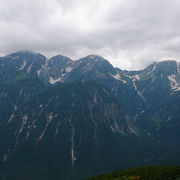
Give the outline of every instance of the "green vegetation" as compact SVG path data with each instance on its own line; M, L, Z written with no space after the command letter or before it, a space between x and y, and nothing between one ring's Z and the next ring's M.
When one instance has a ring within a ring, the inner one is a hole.
M20 52L0 59L0 176L0 180L81 180L101 173L108 172L125 168L152 165L154 164L179 165L180 159L180 114L179 65L174 61L168 61L155 63L140 71L123 71L114 67L104 59L86 57L76 62L65 57L57 56L47 60L43 55L25 52ZM104 174L89 179L127 180L134 179L180 179L179 171L179 167L155 166L122 170ZM61 78L62 81L54 85L49 82L50 77L56 79ZM174 89L176 84L177 89Z
M26 73L22 72L20 73L19 74L15 76L14 81L14 82L24 80L28 78L28 75Z
M87 180L179 180L180 178L180 166L146 166L148 167L143 167L126 169L118 171L114 171L109 173L105 173L97 176L86 179Z

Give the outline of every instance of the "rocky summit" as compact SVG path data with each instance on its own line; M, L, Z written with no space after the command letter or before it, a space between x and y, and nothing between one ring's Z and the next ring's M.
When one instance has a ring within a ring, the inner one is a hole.
M0 179L8 180L11 179L16 180L32 179L36 180L77 179L82 179L107 171L143 165L162 164L177 165L180 161L180 63L172 60L156 62L139 71L127 71L115 68L105 59L98 55L90 55L81 59L74 61L67 57L60 55L55 56L49 59L38 53L27 51L21 51L0 58Z

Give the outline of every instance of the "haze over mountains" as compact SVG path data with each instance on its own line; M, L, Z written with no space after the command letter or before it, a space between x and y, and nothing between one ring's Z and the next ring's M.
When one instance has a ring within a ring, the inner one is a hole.
M58 55L49 59L40 54L27 51L22 51L11 54L1 58L0 59L0 152L1 178L8 179L55 179L81 179L101 172L128 167L151 164L162 164L175 165L179 163L180 159L180 89L180 63L173 61L168 61L156 62L139 71L125 71L118 68L114 68L109 62L102 57L97 55L90 55L74 62L70 58Z

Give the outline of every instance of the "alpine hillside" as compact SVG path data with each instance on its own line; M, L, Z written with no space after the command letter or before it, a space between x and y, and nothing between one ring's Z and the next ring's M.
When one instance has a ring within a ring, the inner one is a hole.
M177 165L180 160L180 63L172 60L156 62L139 71L127 71L115 68L105 59L98 55L90 55L75 61L62 55L58 55L48 59L41 54L28 51L21 51L0 58L0 178L5 180L12 179L36 179L40 180L57 179L81 179L107 171L143 165L160 164Z

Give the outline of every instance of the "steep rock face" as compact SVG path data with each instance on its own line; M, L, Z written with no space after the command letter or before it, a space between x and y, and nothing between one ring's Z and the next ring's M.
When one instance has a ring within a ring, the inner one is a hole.
M11 114L18 109L21 104L29 100L33 96L38 94L44 90L45 88L44 84L37 78L33 78L28 76L24 76L27 78L20 80L15 80L12 82L7 84L0 87L0 115L1 113L0 120L0 124L1 124L5 123L6 119L5 117L7 117Z
M106 60L99 56L95 55L90 55L88 56L83 58L77 61L78 65L71 73L69 77L68 76L68 81L80 80L85 81L90 79L93 80L97 80L106 81L104 80L112 79L111 74L116 74L116 72L112 65Z
M20 72L31 75L32 76L36 76L36 71L41 68L42 65L45 64L46 60L46 57L38 53L35 53L27 51L23 51L21 52L13 53L5 57L1 58L0 59L0 84L7 83L16 77L19 73Z
M179 78L180 76L179 65L180 64L175 61L165 61L161 62L157 62L150 65L148 67L141 71L131 72L129 72L129 74L133 79L139 92L139 93L146 102L147 106L152 106L156 105L172 94L180 90L179 87L180 80Z
M114 68L108 61L97 55L90 55L74 62L67 57L59 55L51 58L47 60L43 55L27 51L14 53L0 59L0 66L1 96L4 100L0 102L6 101L7 94L12 94L6 91L9 87L17 85L20 82L26 82L28 79L39 78L46 86L61 83L66 83L78 80L82 81L93 80L105 85L117 98L118 100L123 106L128 115L136 120L141 114L159 106L168 99L177 94L180 89L180 64L174 61L155 62L143 70L139 71L123 71L117 68ZM31 95L36 94L34 86L34 94L30 87L25 89L27 91L24 95L31 97L29 91L31 91ZM22 94L22 88L18 85L20 89L16 93Z
M153 63L146 68L140 71L123 71L118 68L114 68L108 61L97 55L90 55L74 62L67 57L59 55L48 59L40 54L27 51L23 51L9 55L0 59L0 155L1 164L6 170L2 171L2 177L4 172L9 172L10 178L17 176L17 179L26 179L28 173L33 180L38 174L43 179L52 175L54 179L61 177L71 179L73 174L78 176L78 180L82 176L94 174L104 170L109 170L122 167L135 166L143 164L158 163L169 163L176 164L180 161L179 157L180 147L179 120L180 98L179 94L180 88L180 64L174 61L166 61ZM46 176L42 175L46 169L50 170Z
M7 83L8 79L11 80L14 78L19 80L19 78L24 79L28 76L39 77L40 80L47 86L65 82L65 83L70 82L77 80L84 81L89 80L93 80L103 84L107 87L116 95L119 100L124 106L128 112L130 116L135 116L136 111L141 112L144 108L144 99L138 94L137 90L132 81L131 77L124 74L124 72L117 68L115 68L106 60L100 56L94 55L90 55L79 60L73 61L67 57L59 55L51 58L47 60L43 55L26 51L24 52L20 52L14 53L1 59L0 63L2 67L1 76L2 81ZM130 95L133 94L133 96Z
M124 74L124 72L117 68L115 68L106 60L100 56L94 55L90 55L88 56L83 58L77 61L77 65L70 73L68 77L65 82L67 82L77 80L85 81L88 80L93 80L105 85L108 89L110 89L113 94L115 94L118 99L123 105L126 110L129 114L130 116L134 116L136 113L136 111L141 112L144 106L144 102L142 98L138 95L137 91L134 86L131 77ZM135 104L136 101L136 106Z
M136 120L136 124L144 133L148 138L149 139L153 139L155 145L155 152L158 156L158 159L159 163L164 164L174 164L178 165L180 160L179 156L180 148L180 130L179 132L180 124L180 114L179 112L180 108L180 104L179 102L180 96L179 92L176 92L176 94L174 94L167 98L162 102L153 108L145 112L138 116Z
M48 61L48 67L51 69L50 76L54 79L62 78L63 79L66 75L67 74L71 71L76 64L76 62L71 60L71 59L68 58L60 55L59 55L57 56L56 56L52 58Z
M57 86L33 98L28 102L22 105L18 111L10 115L8 122L1 127L1 140L2 138L1 144L4 148L0 150L2 155L1 160L10 170L14 171L13 168L21 167L22 165L30 167L33 166L33 162L40 163L39 166L47 166L54 162L60 168L58 173L64 173L66 169L70 172L86 171L90 167L90 172L109 169L118 165L122 166L122 164L126 165L126 162L119 162L118 158L122 159L125 154L128 158L132 155L126 150L130 148L125 145L124 137L130 138L139 136L139 132L132 121L124 111L120 104L115 99L106 88L93 82L88 82L84 83L78 82L73 82L73 83ZM111 159L117 156L117 161L110 163ZM8 136L10 141L6 142ZM63 167L64 163L67 166Z
M73 61L67 57L59 55L58 55L49 59L46 64L42 66L42 67L38 72L39 77L46 85L51 84L55 84L60 82L64 82L67 77L67 76L70 72L75 66L77 63L74 61Z
M73 61L67 57L59 55L51 58L47 60L43 55L36 53L25 51L14 53L5 57L0 59L1 75L1 106L3 110L4 104L3 102L10 101L12 94L16 97L18 93L22 95L23 89L19 82L26 82L30 77L30 80L39 78L46 86L61 83L66 83L78 80L82 81L93 80L105 85L117 98L118 100L123 106L128 115L136 120L144 113L149 113L152 109L157 108L164 102L166 102L180 91L180 64L174 61L155 62L143 70L139 71L123 71L117 68L115 68L106 60L100 56L96 55L90 55L79 60ZM26 92L24 96L28 97L39 92L40 90L36 90L35 83L32 87L26 88ZM14 101L11 105L9 112L18 104ZM9 91L11 87L13 89L18 89L14 94Z
M176 130L179 128L179 116L180 102L179 104L180 93L178 93L173 96L169 97L169 98L164 100L164 101L154 108L150 109L147 111L143 113L138 117L137 122L141 126L152 135L151 136L157 137L161 136L161 138L169 136L173 136L173 138L180 138L179 133L180 132Z
M20 72L30 76L37 77L38 77L42 80L45 85L52 84L54 84L61 81L61 79L63 83L65 77L72 69L75 66L76 62L71 60L67 57L59 55L48 59L44 56L38 53L36 53L28 51L20 51L22 52L13 53L7 56L0 58L0 76L1 74L0 82L3 83L7 83L10 79L10 81L17 76Z

